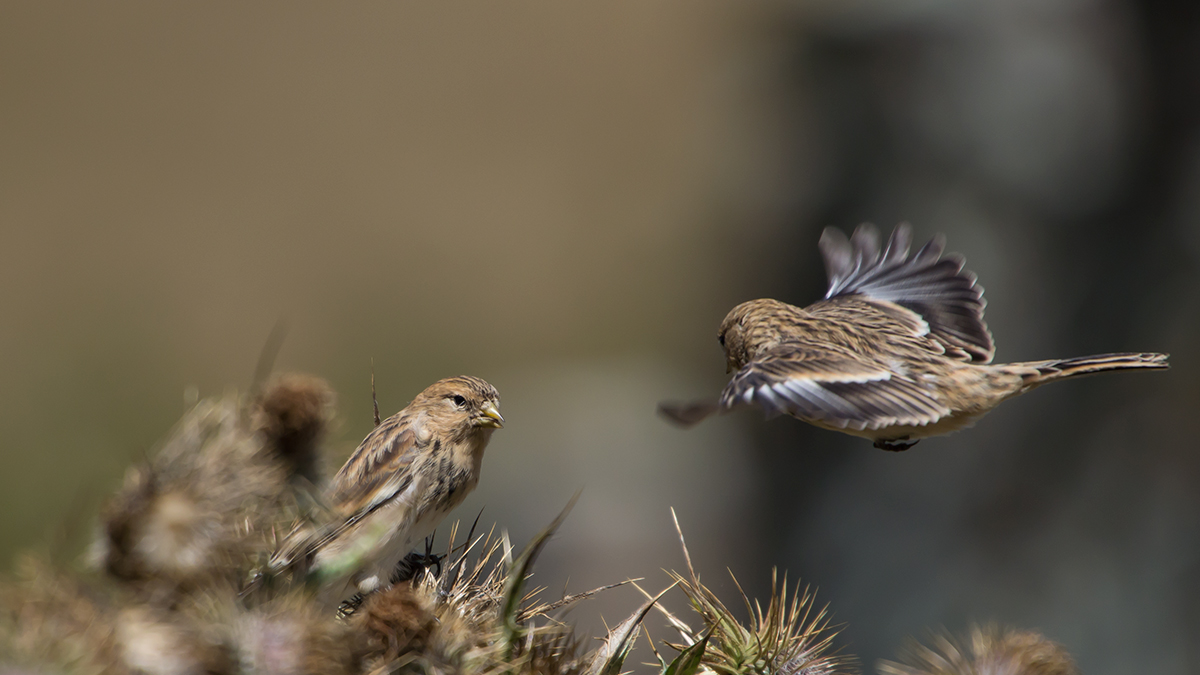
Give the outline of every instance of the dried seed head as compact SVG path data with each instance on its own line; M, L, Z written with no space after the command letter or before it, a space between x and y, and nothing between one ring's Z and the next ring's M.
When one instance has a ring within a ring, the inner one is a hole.
M337 620L333 614L324 611L305 594L294 594L250 611L241 612L229 623L235 628L230 640L244 671L269 675L289 675L295 673L351 673L356 662L353 643L346 624Z
M353 622L360 636L362 657L367 661L392 662L403 652L420 651L433 642L432 635L439 628L436 615L421 593L407 583L398 583L387 590L371 595L355 613Z
M115 645L113 630L113 611L107 596L54 568L50 562L41 556L25 555L18 558L16 580L0 583L0 670L28 666L29 672L120 673L123 669Z
M229 656L221 643L212 635L174 613L156 610L144 605L123 609L117 614L114 630L117 651L123 663L130 671L156 675L188 675L192 673L216 673L231 672Z
M209 577L238 578L243 561L266 547L270 527L281 514L291 494L284 467L262 448L261 437L249 431L235 395L224 398L199 402L184 418L152 458L128 471L123 486L101 510L101 533L93 548L93 559L112 576L124 582L151 583L160 586L189 586Z
M284 374L276 377L266 386L255 404L252 415L254 427L264 436L264 445L272 450L286 465L289 476L299 476L316 485L320 477L319 445L333 418L336 396L326 380L302 374Z
M902 651L899 662L882 661L879 665L879 672L884 675L1078 675L1078 671L1072 659L1064 648L1036 632L1001 628L994 625L981 626L972 625L965 645L946 634L932 634L929 647L912 640Z

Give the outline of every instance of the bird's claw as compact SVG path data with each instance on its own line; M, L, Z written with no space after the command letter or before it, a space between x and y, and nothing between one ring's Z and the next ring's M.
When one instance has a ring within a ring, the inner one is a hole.
M897 452L905 451L915 445L919 439L913 440L909 440L908 436L896 439L876 439L874 443L874 447L888 451Z

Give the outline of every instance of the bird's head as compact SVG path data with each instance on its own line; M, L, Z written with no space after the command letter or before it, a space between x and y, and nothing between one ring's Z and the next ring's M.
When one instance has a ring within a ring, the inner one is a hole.
M775 335L778 331L774 329L778 323L778 318L796 310L785 303L770 299L759 299L741 303L732 309L723 320L718 333L718 340L725 352L727 360L727 372L733 372L740 369L757 355L764 346L764 336Z
M413 402L415 406L421 408L431 422L441 428L464 434L480 430L502 428L504 420L499 411L499 394L493 386L480 378L469 376L458 376L441 380L428 387Z
M728 313L722 322L718 332L718 341L724 350L727 361L727 373L739 370L750 358L747 345L745 326L746 320L756 301L750 301L739 304Z

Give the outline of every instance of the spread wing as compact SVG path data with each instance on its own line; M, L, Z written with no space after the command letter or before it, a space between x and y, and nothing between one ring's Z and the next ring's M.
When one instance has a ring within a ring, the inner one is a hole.
M931 240L914 255L908 256L912 240L911 226L898 224L881 252L879 233L872 225L859 225L850 240L837 228L826 228L819 242L829 280L827 299L856 294L873 299L894 303L919 315L929 327L930 335L944 345L947 356L973 362L990 363L994 354L994 342L983 318L985 303L982 288L976 284L975 274L963 269L964 260L957 255L942 256L945 241L940 237Z
M802 344L788 343L767 352L745 366L736 374L720 395L720 406L725 409L754 404L762 406L770 417L785 413L804 419L819 421L833 427L858 430L875 429L898 425L920 426L932 423L949 414L950 410L935 397L932 388L891 369L850 352L808 347Z

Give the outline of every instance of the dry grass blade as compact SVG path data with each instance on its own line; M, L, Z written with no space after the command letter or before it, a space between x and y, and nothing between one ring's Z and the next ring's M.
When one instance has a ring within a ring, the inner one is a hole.
M670 573L690 600L694 610L701 616L704 626L701 632L690 632L682 621L672 620L673 625L685 635L684 644L671 646L685 653L702 640L708 640L700 664L722 675L832 675L851 663L851 659L832 651L832 641L837 631L830 626L826 608L815 609L814 596L806 589L797 589L789 595L786 578L781 583L773 569L771 595L765 610L757 601L752 603L735 578L733 579L749 615L748 625L744 626L710 589L700 583L691 561L677 518L674 518L690 577Z
M275 323L262 347L257 360L252 383L249 389L250 397L252 400L266 383L273 369L286 337L289 329L288 322L285 317L280 317Z
M693 675L700 669L712 632L705 634L701 639L685 649L668 665L663 669L663 675Z
M544 603L521 610L517 620L522 622L539 615L547 615L551 612L567 607L581 600L589 598L602 592L634 583L642 579L632 579L604 586L588 591L576 594L566 595L554 602Z
M480 535L461 552L458 557L440 577L426 575L421 577L422 583L465 616L480 621L498 614L503 604L507 579L504 573L503 556L503 540L494 536L494 530L485 535ZM477 549L481 552L472 564L468 561L468 556Z
M691 560L689 551L676 513L673 507L670 508L673 522L680 541L681 547L691 580L695 585L699 585L699 581Z
M521 636L522 630L518 620L519 608L523 598L522 589L533 565L551 536L565 520L582 493L577 491L554 521L534 537L511 567L505 587L503 608L501 614L505 629L506 655L512 655Z
M378 402L376 388L374 368L373 359L371 361L371 376L370 380L373 409L373 422L375 427L378 427L381 423L381 419Z
M439 580L441 589L447 593L459 584L469 556L477 546L481 546L484 551L483 555L479 557L464 583L469 585L476 583L477 578L486 569L486 562L498 553L502 545L501 540L495 536L495 527L493 526L486 535L481 535L473 540L469 538L462 550ZM457 522L452 530L448 556L453 552L455 536L457 532Z
M681 638L687 646L695 642L693 629L688 625L659 603L654 606L667 620L670 625L680 633ZM654 597L635 583L634 586L638 590L647 598Z
M592 655L589 666L586 671L588 675L618 675L621 671L622 666L639 633L640 626L646 615L662 596L674 587L674 583L647 601L629 617L610 630L600 646Z

